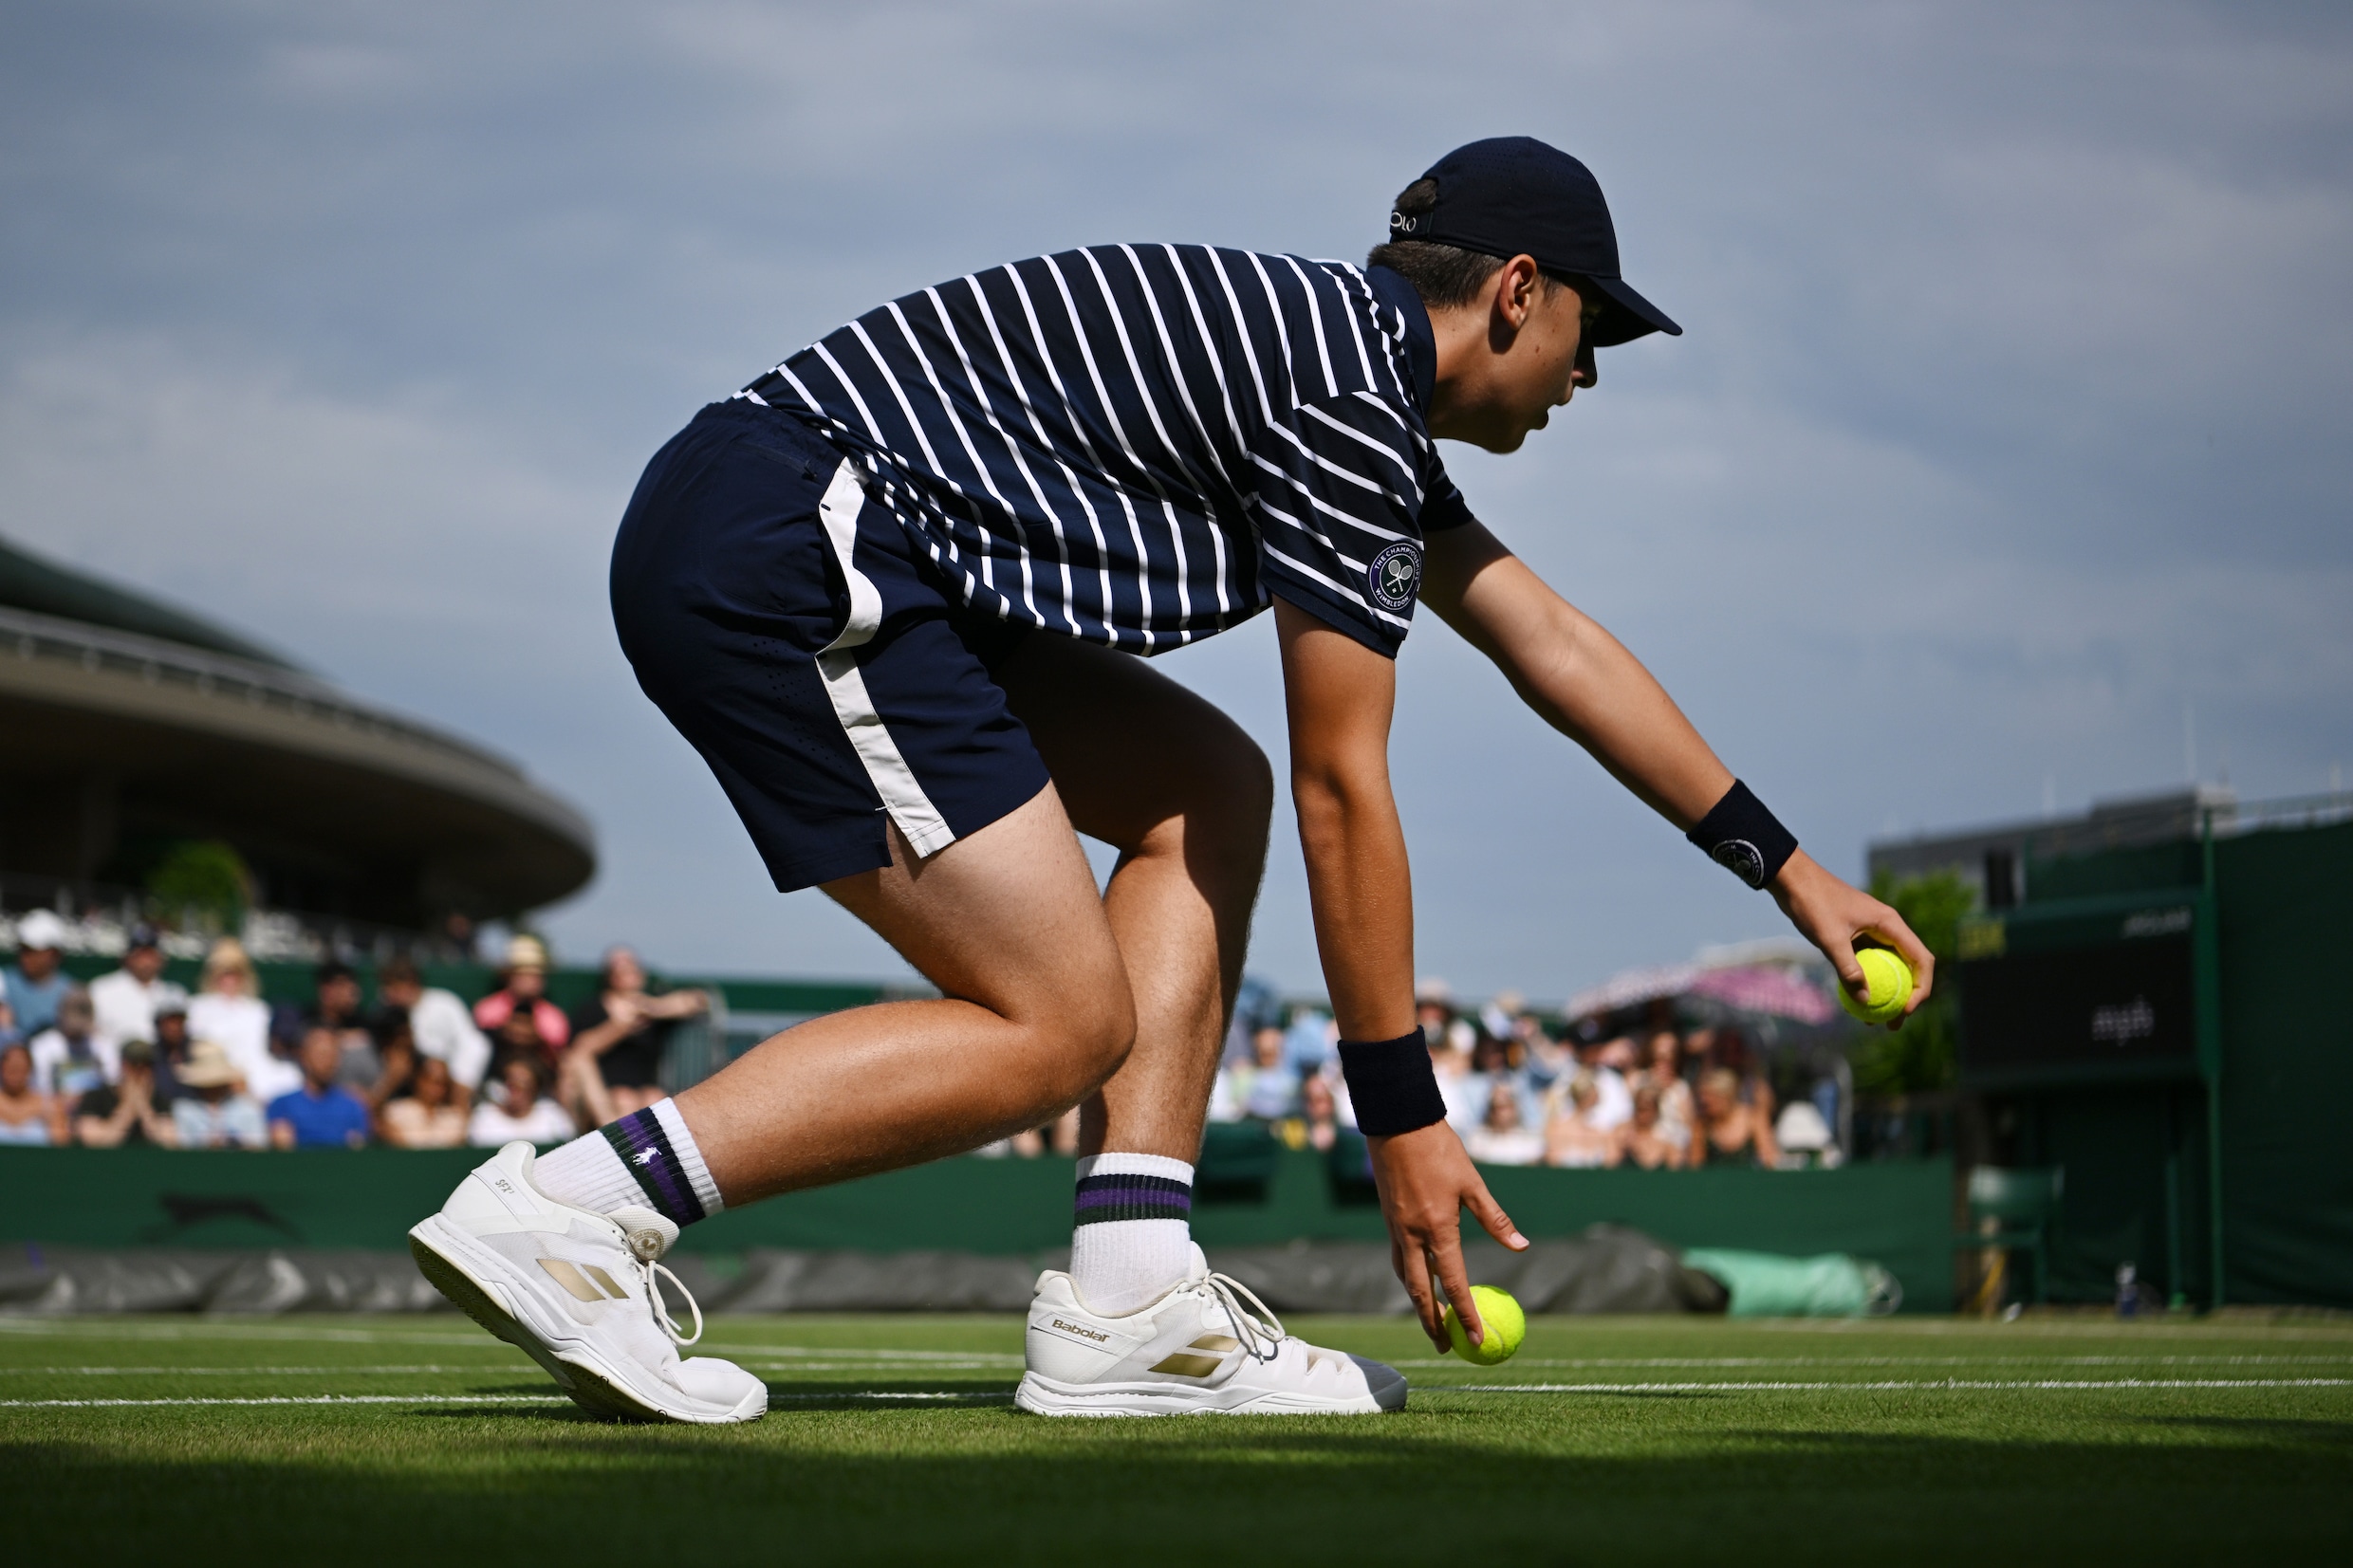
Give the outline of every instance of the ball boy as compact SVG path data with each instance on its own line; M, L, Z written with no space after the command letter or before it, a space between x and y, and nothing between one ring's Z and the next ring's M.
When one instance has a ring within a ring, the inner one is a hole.
M763 1385L727 1361L688 1357L652 1282L678 1229L730 1205L965 1151L1084 1104L1071 1269L1041 1277L1018 1403L1042 1414L1380 1411L1403 1404L1405 1381L1390 1368L1303 1343L1201 1258L1187 1230L1193 1167L1264 860L1274 789L1266 759L1232 721L1138 656L1186 645L1272 608L1281 651L1295 806L1342 1061L1371 1153L1399 1274L1438 1346L1441 1301L1469 1301L1457 1228L1463 1208L1505 1245L1525 1246L1449 1128L1415 1021L1409 864L1386 767L1396 656L1420 604L1488 654L1528 703L1745 883L1768 893L1852 984L1858 938L1897 948L1929 988L1933 961L1894 913L1821 868L1717 757L1633 655L1544 584L1480 523L1441 465L1438 438L1509 453L1597 378L1596 350L1678 326L1622 280L1609 211L1585 166L1542 142L1515 137L1460 147L1403 192L1366 267L1189 246L1104 246L1028 260L924 289L867 312L699 414L648 466L618 533L610 579L617 629L642 687L713 767L781 891L816 885L894 945L942 994L824 1016L784 1032L696 1087L543 1156L510 1145L412 1233L428 1276L487 1326L533 1354L584 1406L615 1414L692 1421L749 1420L766 1409ZM1118 868L1099 893L1077 835L1116 846Z

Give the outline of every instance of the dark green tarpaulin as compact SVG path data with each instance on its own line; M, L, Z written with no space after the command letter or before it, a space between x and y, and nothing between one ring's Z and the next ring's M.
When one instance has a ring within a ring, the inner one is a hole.
M407 1227L435 1208L482 1155L479 1152L310 1151L247 1153L0 1149L0 1240L77 1246L399 1248ZM1678 1246L1731 1245L1802 1255L1837 1251L1877 1260L1899 1277L1910 1309L1941 1310L1951 1306L1952 1167L1941 1159L1797 1172L1719 1170L1679 1172L1489 1169L1491 1188L1527 1235L1540 1239L1575 1237L1596 1223L1622 1224ZM757 1247L1025 1254L1068 1245L1072 1162L964 1157L770 1200L689 1228L680 1245L691 1252L739 1253ZM1196 1206L1194 1231L1208 1247L1276 1245L1295 1240L1383 1240L1379 1211L1334 1190L1322 1157L1278 1150L1265 1167L1269 1179L1255 1193Z

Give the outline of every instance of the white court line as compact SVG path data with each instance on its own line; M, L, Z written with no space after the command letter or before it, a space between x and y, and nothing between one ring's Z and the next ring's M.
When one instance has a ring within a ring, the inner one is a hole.
M1849 1381L1829 1380L1548 1383L1491 1385L1430 1385L1425 1392L1504 1393L1565 1393L1807 1392L2196 1390L2222 1390L2353 1387L2353 1378L2306 1378L2046 1379L1958 1379Z
M382 1405L518 1404L543 1405L565 1403L560 1394L544 1395L489 1395L459 1394L194 1397L19 1400L0 1400L0 1409L113 1408Z
M103 1319L43 1319L0 1318L0 1337L14 1336L29 1338L62 1338L89 1337L159 1341L255 1339L360 1344L398 1344L489 1348L482 1334L472 1332L435 1334L412 1332L396 1333L359 1329L316 1329L263 1323L192 1322L187 1324L115 1323Z
M445 1364L324 1366L63 1366L0 1367L0 1376L132 1375L306 1375L327 1376L366 1375L503 1374L527 1369L528 1361L509 1365L488 1364L464 1365ZM737 1363L749 1370L788 1373L824 1371L875 1372L892 1365L869 1360L831 1362L799 1361L764 1362L747 1358ZM1002 1358L989 1361L925 1362L919 1370L1001 1371L1008 1363ZM1010 1364L1019 1365L1022 1358L1012 1357Z
M736 1363L747 1370L788 1374L814 1372L838 1372L922 1371L927 1373L942 1371L1004 1372L1022 1363L1017 1359L1010 1365L1002 1361L932 1362L912 1368L901 1368L868 1360L831 1362L805 1361L763 1362L746 1358Z
M542 1395L484 1395L452 1394L123 1398L93 1399L0 1400L0 1410L191 1407L229 1407L419 1405L559 1405L566 1403L560 1394ZM854 1400L962 1403L1009 1402L1012 1393L976 1393L954 1391L872 1391L845 1390L840 1393L771 1394L771 1401L816 1402Z
M710 1341L700 1348L735 1356L791 1357L823 1357L835 1360L903 1361L920 1363L957 1363L989 1362L1010 1365L1024 1364L1025 1358L1020 1353L955 1352L845 1347L828 1348L747 1344Z
M1782 1367L2188 1366L2353 1365L2353 1355L2151 1355L2063 1356L2053 1355L1912 1356L1795 1356L1513 1358L1520 1367L1615 1369L1731 1369ZM1458 1357L1399 1358L1391 1365L1426 1368L1459 1366Z
M250 1374L259 1375L397 1375L459 1374L500 1374L521 1369L503 1366L418 1364L378 1366L237 1366L137 1367L89 1366L0 1367L0 1375L233 1375Z
M845 1391L840 1393L769 1393L770 1401L816 1402L848 1399L895 1401L979 1402L1010 1402L1014 1396L1013 1392L954 1392Z
M2112 1319L2025 1319L2013 1323L1922 1316L1915 1318L1818 1319L1760 1319L1744 1320L1741 1326L1771 1334L1841 1336L1880 1333L1897 1337L2004 1338L2026 1337L2079 1338L2130 1337L2137 1339L2204 1339L2209 1341L2253 1337L2275 1341L2287 1340L2344 1342L2353 1336L2353 1326L2201 1320L2182 1323L2145 1319L2127 1324ZM1648 1324L1634 1318L1607 1319L1608 1325L1638 1332Z

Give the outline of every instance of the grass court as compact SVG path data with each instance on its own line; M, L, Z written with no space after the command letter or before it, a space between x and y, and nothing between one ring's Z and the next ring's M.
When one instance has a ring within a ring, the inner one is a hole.
M772 1413L746 1429L621 1428L584 1417L522 1356L454 1318L0 1320L0 1469L13 1561L428 1560L649 1561L1458 1563L2187 1561L2343 1560L2353 1542L2353 1326L2033 1319L2005 1324L1932 1320L1828 1324L1540 1318L1520 1356L1494 1370L1436 1357L1404 1320L1302 1318L1293 1333L1403 1365L1415 1382L1410 1410L1393 1417L1047 1422L1012 1411L1022 1330L1015 1317L718 1318L701 1348L739 1360L769 1382Z

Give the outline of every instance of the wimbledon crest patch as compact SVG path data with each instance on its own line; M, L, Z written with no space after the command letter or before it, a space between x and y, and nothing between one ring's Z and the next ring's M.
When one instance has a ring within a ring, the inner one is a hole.
M1390 612L1403 612L1413 604L1417 588L1421 566L1419 546L1401 540L1385 547L1373 558L1368 568L1368 586L1375 602Z

